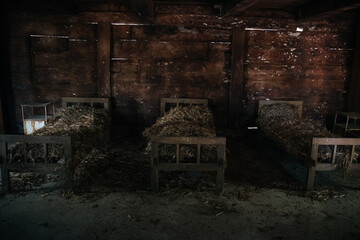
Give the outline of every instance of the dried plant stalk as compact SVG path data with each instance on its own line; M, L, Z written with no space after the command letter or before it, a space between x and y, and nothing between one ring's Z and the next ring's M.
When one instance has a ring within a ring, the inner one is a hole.
M143 135L149 142L145 151L149 155L151 151L151 136L178 137L215 137L216 133L213 119L213 115L210 109L206 107L198 105L192 106L178 106L173 108L162 117L158 118L155 124L144 130ZM197 149L196 145L182 145L180 148L180 162L192 162L196 157ZM167 144L160 146L160 157L164 157L166 161L173 162L176 160L176 148L173 146ZM215 146L203 146L201 153L201 161L205 162L216 161L216 153Z
M257 120L257 123L264 133L285 149L288 152L296 157L310 157L311 153L312 139L315 137L321 137L330 138L335 136L329 132L326 128L312 119L304 118L300 118L297 114L297 109L293 105L285 103L280 104L266 105L262 107ZM336 161L344 170L347 175L350 165L350 158L351 150L348 148L338 147L336 154ZM319 146L318 159L319 162L328 162L332 159L334 148L333 146ZM355 156L353 160L357 161L358 157L357 151L355 151Z

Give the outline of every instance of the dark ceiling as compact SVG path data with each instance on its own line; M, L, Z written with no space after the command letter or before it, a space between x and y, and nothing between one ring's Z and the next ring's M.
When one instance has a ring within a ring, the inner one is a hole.
M71 13L83 8L80 6L91 3L112 2L124 3L132 6L143 15L152 16L154 15L154 9L157 4L204 4L219 10L222 15L234 16L238 16L255 9L276 9L290 11L296 14L300 18L306 18L320 15L341 13L345 11L352 10L360 8L360 0L30 0L3 0L1 4L3 6L9 6L21 9L65 12Z

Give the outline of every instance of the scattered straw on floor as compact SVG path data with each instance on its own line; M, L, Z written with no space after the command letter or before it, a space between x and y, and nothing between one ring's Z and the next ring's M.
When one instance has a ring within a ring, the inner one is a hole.
M54 174L46 174L35 172L11 172L9 173L10 177L11 190L14 191L24 191L33 189L39 187L43 184L51 182L55 182L59 180L58 176ZM0 185L1 187L1 183L0 181Z

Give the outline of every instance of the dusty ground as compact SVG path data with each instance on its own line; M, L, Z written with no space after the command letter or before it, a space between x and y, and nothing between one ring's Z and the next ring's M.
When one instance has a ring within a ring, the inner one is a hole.
M212 190L213 183L201 184L194 187L184 184L185 188L175 188L164 183L164 176L161 193L150 193L148 167L144 165L142 151L144 144L139 138L125 139L115 139L112 151L119 156L112 169L99 174L91 187L90 192L78 194L67 192L51 183L30 191L20 191L0 197L0 239L360 239L360 174L353 171L345 181L341 172L321 173L316 176L316 191L305 193L303 187L305 176L305 169L295 161L269 145L264 144L258 136L228 134L228 168L226 172L226 184L223 192L217 193ZM198 175L184 174L181 178L200 179ZM172 177L172 184L176 183Z

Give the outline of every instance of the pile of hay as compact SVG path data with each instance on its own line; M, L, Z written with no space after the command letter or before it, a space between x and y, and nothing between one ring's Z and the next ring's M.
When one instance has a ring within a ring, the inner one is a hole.
M151 136L178 137L215 137L216 133L213 119L213 115L210 109L206 107L198 105L193 105L191 106L178 106L173 108L162 117L158 118L155 124L144 130L143 135L149 143L145 151L147 155L151 153ZM196 146L190 145L180 145L180 162L192 162L196 158L197 150ZM161 145L159 154L161 159L163 157L166 162L176 162L176 145ZM216 150L214 146L202 146L201 153L201 162L210 162L216 160Z
M34 132L34 135L45 136L70 136L72 143L73 157L69 165L72 170L90 153L92 149L101 149L106 147L108 143L110 127L110 116L107 110L103 109L97 109L86 106L81 106L76 105L69 107L60 109L48 122L46 126ZM62 158L62 149L53 148L48 152L52 154L50 157Z
M95 177L101 172L109 167L111 159L112 159L112 155L101 151L97 149L93 149L79 164L75 169L74 174L74 187L77 192L81 192L89 190L90 184Z
M110 116L107 110L103 109L97 109L86 106L81 106L75 105L73 106L59 109L56 114L52 117L44 127L34 132L33 135L44 136L71 136L73 156L71 160L68 164L71 171L75 171L79 164L83 162L84 159L89 159L93 149L105 149L108 143L110 127ZM10 149L9 156L10 161L16 161L20 162L24 161L33 162L44 162L44 145L40 144L27 144L26 149L24 144L17 144ZM47 158L49 162L56 163L62 163L64 146L56 144L48 144L47 149ZM93 171L93 165L88 171ZM80 180L78 177L79 182L85 182L85 180ZM101 167L100 163L94 165ZM97 161L102 162L101 157ZM86 174L81 175L86 176Z
M311 119L305 118L301 118L298 116L296 107L290 104L283 103L283 104L264 105L259 113L257 123L262 131L269 137L284 148L288 152L291 154L301 158L309 158L311 154L312 139L315 137L335 137L325 127ZM342 149L338 149L336 156L336 162L348 171L350 158L350 153L349 149L344 148ZM318 162L329 162L332 156L333 151L333 147L327 146L319 146Z

